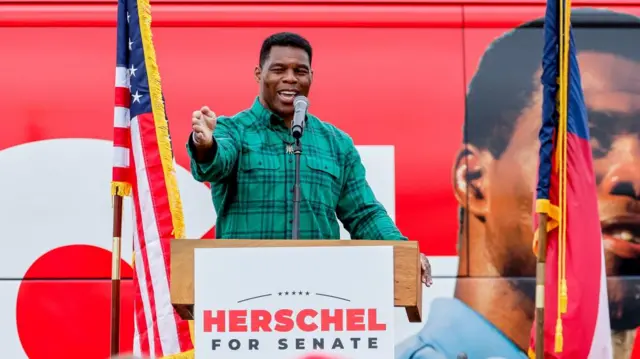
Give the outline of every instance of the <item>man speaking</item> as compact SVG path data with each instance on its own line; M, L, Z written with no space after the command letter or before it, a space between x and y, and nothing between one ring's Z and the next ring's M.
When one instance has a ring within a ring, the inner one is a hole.
M191 162L191 172L197 181L210 182L213 202L217 214L216 237L224 239L280 239L291 238L294 219L295 140L291 133L294 116L294 101L298 95L307 96L313 79L312 63L312 48L306 39L294 33L277 33L267 38L262 44L258 66L254 69L255 80L260 86L260 92L251 107L231 117L217 117L206 105L193 113L191 134L187 146ZM374 195L365 178L365 169L352 140L346 133L308 113L304 118L304 134L301 140L299 239L340 239L338 218L353 239L386 240L406 240ZM431 284L430 267L426 257L422 256L423 280L427 285Z

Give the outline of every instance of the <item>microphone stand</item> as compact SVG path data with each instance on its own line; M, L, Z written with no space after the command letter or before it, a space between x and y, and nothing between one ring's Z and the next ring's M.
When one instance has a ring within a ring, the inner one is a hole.
M293 196L293 211L292 234L292 239L299 239L300 233L300 196L301 198L300 189L300 169L301 143L299 137L295 139L294 150L293 152L295 156L295 174Z

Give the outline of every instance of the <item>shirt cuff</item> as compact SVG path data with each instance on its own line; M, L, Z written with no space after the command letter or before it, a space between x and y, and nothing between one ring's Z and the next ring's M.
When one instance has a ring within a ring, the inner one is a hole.
M206 154L198 160L197 151L198 151L196 147L194 138L195 134L193 131L189 137L189 148L193 159L197 164L202 165L211 164L215 159L218 151L218 146L217 141L213 138L212 146Z

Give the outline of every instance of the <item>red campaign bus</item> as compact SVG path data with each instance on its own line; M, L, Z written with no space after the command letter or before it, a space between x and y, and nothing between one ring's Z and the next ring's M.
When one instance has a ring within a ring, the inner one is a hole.
M424 318L428 320L434 299L462 300L518 347L526 351L532 321L535 260L531 247L531 213L536 164L542 29L537 19L544 15L544 0L426 0L262 1L160 0L153 2L153 33L175 152L189 238L214 238L215 215L206 186L191 179L185 146L191 112L206 104L219 114L231 115L249 106L258 90L252 76L262 40L275 31L294 31L308 38L314 48L313 65L315 76L310 96L310 112L350 133L359 148L373 189L407 237L420 242L421 250L431 258L435 285L424 291ZM0 163L1 217L0 266L0 342L7 359L102 358L109 355L110 255L112 221L109 185L111 175L116 2L99 0L0 0ZM633 15L640 15L639 0L575 0L573 9L588 8L574 24L587 106L594 114L590 123L609 280L610 318L616 359L640 358L640 342L635 339L640 320L640 218L636 215L640 172L640 91L636 92L640 47L627 45L626 38L640 39L640 29ZM131 210L124 213L122 350L131 350L133 343L131 245ZM395 325L397 343L419 334L425 323L409 324L400 310Z

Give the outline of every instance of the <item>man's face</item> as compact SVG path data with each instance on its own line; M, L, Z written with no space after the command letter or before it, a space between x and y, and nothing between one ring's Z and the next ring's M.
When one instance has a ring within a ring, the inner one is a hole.
M590 52L581 52L578 57L581 69L582 82L588 113L596 179L598 187L599 211L603 232L607 272L609 276L640 276L640 74L640 64L614 55ZM487 168L486 189L487 202L486 233L488 250L497 269L502 276L535 276L535 258L531 248L533 233L531 212L537 176L538 137L541 115L541 91L533 94L530 106L524 109L517 121L513 135L506 150L499 159L493 159ZM640 282L630 278L623 280L613 277L608 283L612 329L619 330L634 328L640 324L640 301L635 298L640 295Z
M291 118L294 112L293 101L296 95L300 95L308 96L312 80L312 75L308 53L302 49L291 47L285 47L275 46L272 47L268 58L261 67L257 67L255 71L256 80L260 83L260 93L263 101L271 111L286 119Z

